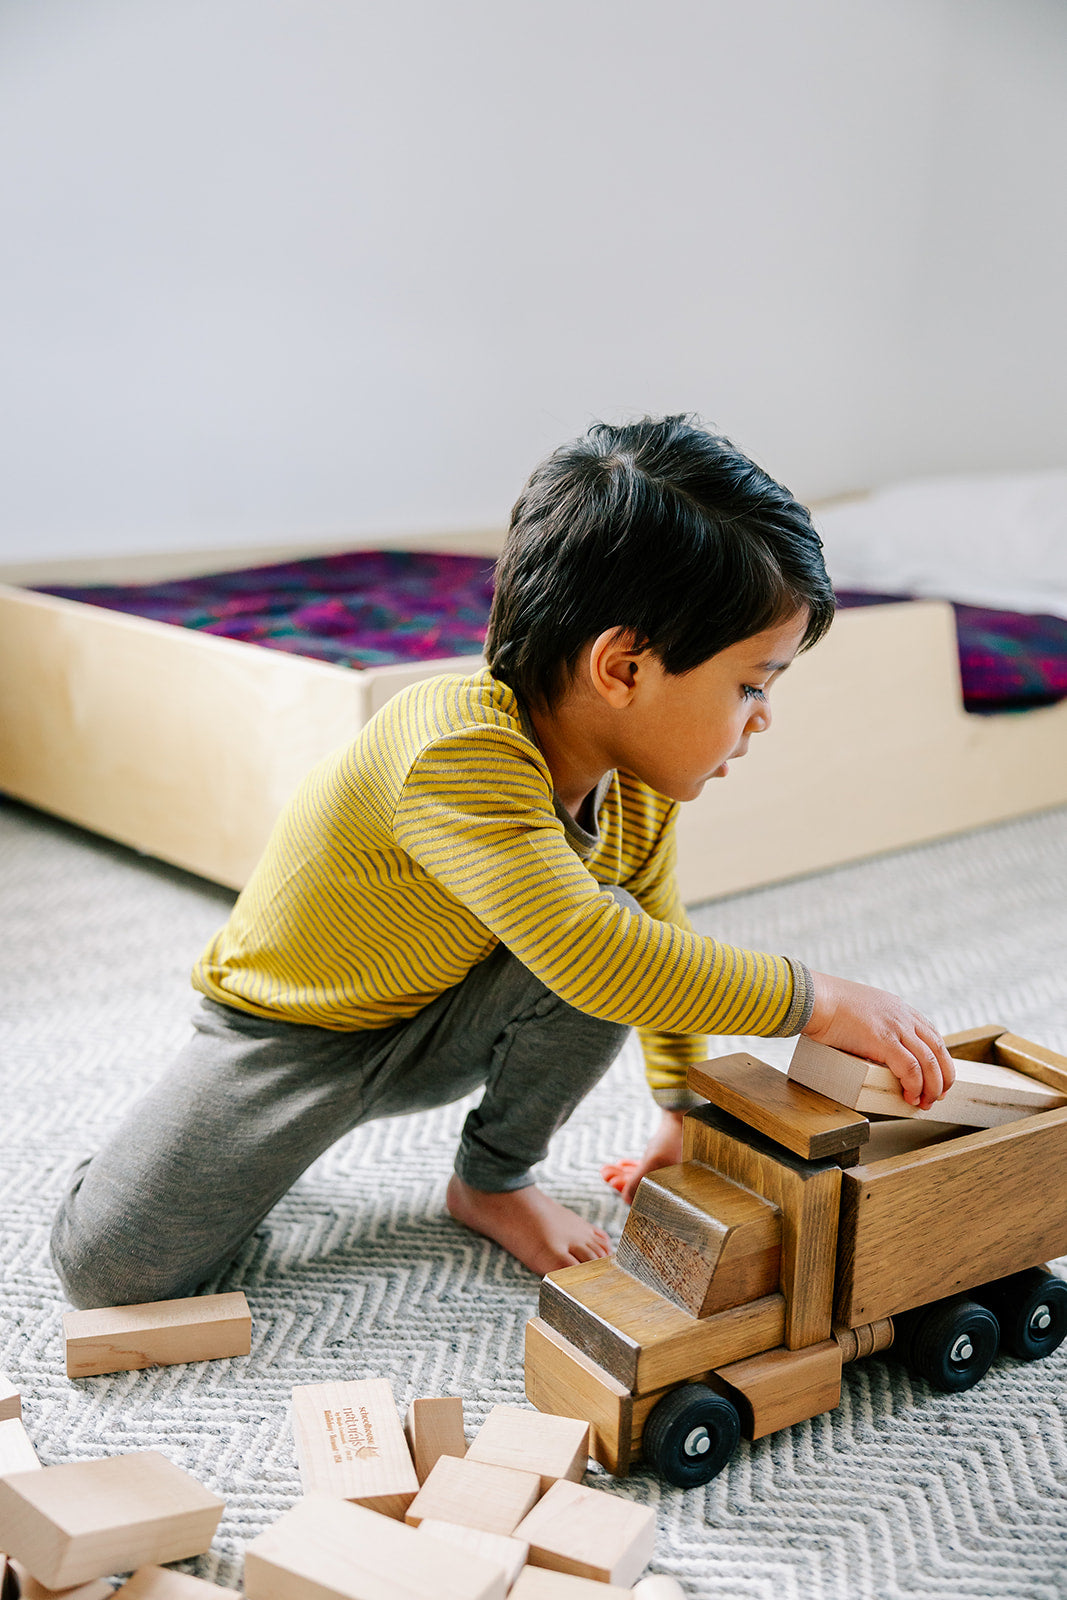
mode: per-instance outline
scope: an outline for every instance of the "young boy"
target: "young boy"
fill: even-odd
[[[935,1027],[896,996],[807,970],[798,960],[728,947],[692,932],[674,884],[674,813],[770,727],[769,689],[794,656],[827,631],[835,602],[807,511],[732,445],[677,416],[620,427],[598,425],[536,469],[517,503],[498,570],[484,672],[425,681],[395,696],[349,746],[318,764],[288,806],[227,924],[202,955],[192,979],[203,995],[194,1039],[99,1154],[79,1168],[53,1229],[53,1261],[75,1306],[110,1305],[189,1295],[221,1268],[310,1163],[343,1133],[367,1120],[443,1105],[484,1084],[483,1099],[466,1120],[446,1201],[453,1217],[498,1242],[537,1274],[609,1253],[608,1236],[538,1190],[529,1175],[554,1133],[611,1064],[631,1026],[639,1027],[660,1122],[628,1183],[626,1199],[646,1172],[679,1161],[688,1064],[706,1054],[703,1034],[787,1035],[799,1032],[890,1066],[911,1103],[929,1107],[952,1082],[953,1067]]]

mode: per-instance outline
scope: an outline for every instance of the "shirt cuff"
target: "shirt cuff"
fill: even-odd
[[[674,1087],[657,1089],[652,1090],[653,1099],[662,1110],[677,1110],[688,1111],[706,1103],[706,1098],[687,1088],[684,1083]]]
[[[813,1012],[815,1000],[815,987],[811,972],[802,962],[790,957],[785,957],[792,971],[794,988],[792,1004],[784,1020],[771,1037],[787,1037],[800,1033],[807,1024]]]

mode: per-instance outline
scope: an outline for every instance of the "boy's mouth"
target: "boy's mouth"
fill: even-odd
[[[729,763],[740,759],[747,753],[746,750],[732,752],[731,756],[724,760],[718,768],[714,770],[711,776],[725,778],[729,772]]]

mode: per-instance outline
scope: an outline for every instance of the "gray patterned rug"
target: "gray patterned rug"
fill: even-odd
[[[465,1105],[357,1130],[321,1159],[276,1211],[220,1286],[246,1290],[255,1317],[251,1357],[71,1382],[62,1375],[61,1298],[46,1257],[48,1222],[69,1168],[98,1142],[184,1040],[191,1003],[187,969],[230,905],[228,893],[15,805],[0,803],[0,899],[3,934],[0,1093],[0,1366],[22,1387],[26,1422],[45,1463],[157,1446],[228,1501],[213,1552],[186,1569],[239,1588],[242,1547],[299,1494],[286,1406],[292,1383],[377,1374],[391,1380],[399,1405],[418,1395],[462,1393],[471,1432],[493,1403],[522,1401],[522,1329],[537,1300],[537,1282],[499,1250],[448,1220],[441,1199]],[[639,1473],[617,1490],[658,1509],[656,1569],[677,1575],[689,1596],[762,1600],[890,1600],[934,1596],[1044,1600],[1067,1595],[1067,1349],[1032,1367],[1003,1357],[976,1390],[947,1399],[878,1359],[847,1368],[840,1409],[741,1451],[707,1490],[681,1493]],[[947,1030],[993,1021],[1067,1051],[1067,810],[702,907],[697,925],[730,940],[795,953],[814,966],[893,988],[917,1001]],[[560,1136],[542,1175],[547,1188],[618,1234],[623,1211],[597,1175],[602,1158],[638,1150],[652,1115],[635,1049],[630,1048]],[[787,1060],[789,1044],[747,1042],[767,1059]]]

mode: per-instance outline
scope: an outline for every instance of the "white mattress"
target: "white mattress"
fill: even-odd
[[[1067,469],[1052,469],[1024,474],[953,477],[906,482],[821,508],[814,519],[824,541],[828,569],[836,587],[946,599],[1004,610],[1067,616]]]

